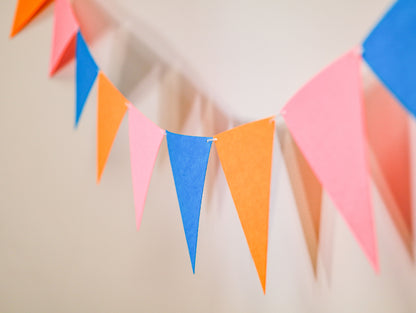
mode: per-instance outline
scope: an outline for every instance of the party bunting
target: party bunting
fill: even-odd
[[[410,141],[410,127],[409,118],[404,109],[380,83],[374,82],[371,86],[367,88],[365,95],[366,121],[369,149],[370,162],[373,179],[407,250],[411,258],[413,258],[413,237],[411,187],[411,164]]]
[[[299,91],[295,95],[286,105],[281,112],[294,139],[316,175],[353,232],[376,271],[378,271],[378,259],[375,235],[374,222],[369,186],[369,180],[366,156],[366,144],[363,123],[364,119],[363,112],[360,70],[361,58],[355,51],[350,51],[321,72]]]
[[[167,131],[167,142],[169,154],[174,180],[186,238],[193,271],[195,274],[195,263],[198,233],[201,204],[209,155],[213,138],[207,137],[198,137],[175,134]]]
[[[416,90],[415,86],[416,74],[416,1],[412,0],[398,0],[386,14],[365,40],[363,44],[364,51],[363,57],[368,64],[386,86],[406,108],[409,112],[416,116]]]
[[[321,198],[322,188],[327,191],[376,271],[379,267],[374,223],[369,186],[367,155],[375,183],[410,254],[413,258],[413,239],[409,118],[393,99],[392,94],[416,118],[416,90],[414,86],[416,75],[416,2],[412,0],[398,0],[363,42],[363,57],[392,95],[378,86],[366,94],[365,115],[360,80],[361,57],[355,50],[347,53],[321,72],[300,90],[286,105],[281,112],[288,128],[280,136],[282,150],[288,170],[312,264],[316,273],[317,254],[320,232]],[[264,293],[266,288],[269,206],[274,130],[274,117],[246,124],[224,132],[214,137],[193,137],[166,132],[148,119],[123,96],[98,68],[81,34],[69,0],[55,0],[54,25],[50,64],[51,76],[76,53],[76,108],[75,125],[78,125],[84,106],[94,82],[98,78],[97,131],[97,183],[99,182],[123,117],[128,109],[130,154],[137,229],[140,225],[147,193],[160,145],[166,133],[169,155],[193,273],[195,266],[200,212],[206,172],[212,141],[216,142],[219,157]],[[52,0],[18,0],[10,37],[14,36]],[[368,146],[365,138],[364,120],[367,124]],[[190,94],[196,95],[192,85]]]
[[[264,293],[266,289],[266,279],[267,257],[270,191],[273,144],[273,140],[275,128],[275,122],[273,118],[268,118],[262,120],[246,124],[221,133],[215,137],[215,142],[221,164],[231,192],[232,197],[242,225],[252,257],[254,261]]]
[[[99,70],[80,32],[77,32],[76,43],[76,107],[75,122],[75,126],[77,126],[81,115],[86,101],[90,91],[96,79]]]
[[[10,37],[14,37],[21,30],[45,7],[52,1],[50,0],[18,0],[17,3],[13,23],[10,35]]]
[[[97,117],[97,183],[99,183],[114,140],[121,122],[127,110],[127,105],[128,101],[124,97],[101,71],[98,76],[98,94]]]
[[[139,229],[141,222],[144,207],[147,193],[151,177],[160,145],[164,136],[164,131],[146,117],[138,110],[129,103],[128,117],[129,127],[129,136],[131,163],[133,190],[136,215],[136,227]]]
[[[322,199],[322,187],[315,175],[294,141],[286,125],[278,125],[277,129],[282,153],[285,161],[297,208],[303,231],[313,271],[316,277],[317,273],[317,264],[319,243],[320,231],[321,205]]]
[[[55,0],[54,19],[54,25],[52,43],[49,75],[53,76],[58,69],[69,61],[74,56],[75,50],[75,38],[79,28],[78,23],[73,13],[70,3],[66,0]]]

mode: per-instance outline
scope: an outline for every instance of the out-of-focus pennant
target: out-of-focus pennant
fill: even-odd
[[[130,104],[129,105],[128,115],[129,129],[129,136],[132,178],[134,199],[136,215],[136,223],[137,229],[139,229],[141,222],[144,207],[147,193],[154,166],[161,142],[164,136],[164,131],[146,117],[137,109]]]
[[[75,45],[76,43],[75,38],[79,28],[79,26],[72,10],[70,2],[67,0],[55,0],[54,19],[54,25],[52,42],[49,75],[53,76],[58,69],[72,59],[75,53]]]
[[[195,263],[199,223],[201,204],[209,155],[213,138],[205,137],[200,137],[181,135],[167,132],[167,143],[172,170],[185,233],[193,271],[195,274]]]
[[[416,1],[412,0],[398,0],[385,15],[365,40],[363,44],[363,57],[375,73],[386,86],[406,108],[409,112],[416,116],[416,90],[415,86],[416,74]]]
[[[360,69],[361,58],[356,51],[350,51],[325,69],[305,85],[286,105],[281,112],[294,139],[301,151],[324,188],[328,193],[360,244],[376,271],[378,271],[378,259],[373,212],[370,194],[368,166],[366,156],[366,143],[365,136]]]
[[[10,33],[10,37],[14,37],[21,30],[44,8],[53,1],[51,0],[17,0],[16,8],[12,28]]]
[[[127,110],[127,105],[128,101],[126,99],[107,78],[101,71],[98,76],[97,123],[97,183],[99,183],[114,140],[121,122]]]
[[[319,243],[322,196],[322,187],[312,170],[299,149],[286,126],[278,124],[277,128],[281,149],[287,168],[296,204],[302,227],[314,274],[317,275],[317,264]]]
[[[372,175],[375,183],[405,246],[411,258],[413,258],[413,233],[412,214],[411,179],[410,133],[409,116],[404,109],[380,83],[374,81],[366,90],[365,95],[367,131],[369,147],[369,152]]]
[[[221,164],[225,174],[247,241],[264,293],[266,289],[266,280],[267,258],[270,191],[273,144],[275,126],[274,118],[268,118],[262,120],[246,124],[221,133],[215,136],[215,142]]]
[[[98,74],[99,69],[91,55],[91,54],[80,32],[77,33],[76,48],[76,107],[75,122],[75,126],[77,126],[85,104],[91,89],[95,81]]]

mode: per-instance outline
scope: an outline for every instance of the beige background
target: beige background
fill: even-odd
[[[236,212],[214,149],[211,155],[201,215],[196,268],[196,276],[192,274],[169,162],[164,141],[153,175],[140,231],[135,230],[126,118],[121,126],[100,185],[95,184],[95,86],[77,130],[73,129],[74,111],[73,62],[52,79],[47,77],[53,14],[52,5],[12,41],[8,39],[15,3],[11,0],[2,0],[0,4],[0,145],[0,312],[416,312],[416,278],[414,266],[407,255],[375,188],[373,193],[381,267],[380,275],[375,274],[345,224],[325,196],[322,231],[323,253],[318,265],[318,279],[314,278],[286,170],[277,144],[274,162],[270,222],[267,294],[263,295]],[[314,0],[279,1],[111,0],[76,0],[74,5],[94,55],[102,69],[136,106],[162,127],[188,134],[210,135],[238,124],[277,113],[291,95],[317,71],[348,49],[358,44],[389,5],[387,0],[348,1]]]

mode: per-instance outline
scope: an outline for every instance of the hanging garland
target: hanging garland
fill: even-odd
[[[298,91],[286,104],[280,113],[290,134],[279,134],[283,150],[289,142],[293,159],[298,158],[298,177],[291,173],[291,181],[299,180],[305,190],[316,190],[311,194],[320,195],[311,201],[310,197],[302,202],[297,202],[299,210],[307,210],[314,221],[309,229],[316,247],[319,240],[320,196],[322,188],[328,193],[376,271],[379,267],[374,220],[369,187],[369,175],[363,94],[360,71],[363,59],[397,100],[414,116],[416,112],[416,89],[414,85],[416,70],[416,2],[409,0],[398,0],[367,37],[360,48],[353,48],[323,70]],[[55,0],[53,37],[50,64],[50,76],[57,72],[65,61],[71,44],[76,40],[76,103],[75,126],[79,123],[87,99],[94,82],[98,80],[97,121],[97,183],[99,183],[120,124],[124,116],[128,114],[131,167],[137,229],[140,225],[148,188],[158,151],[165,136],[193,272],[195,267],[200,211],[206,172],[211,147],[214,142],[264,293],[266,289],[266,281],[270,186],[272,170],[272,155],[275,130],[275,116],[245,124],[210,137],[185,136],[162,129],[146,117],[126,99],[99,68],[91,54],[80,30],[78,21],[68,0]],[[45,0],[18,0],[11,35],[16,35],[49,1]],[[395,201],[403,220],[401,222],[411,233],[411,223],[409,209],[403,202]],[[391,185],[386,174],[385,187],[394,199],[398,193]],[[378,166],[387,165],[378,160]]]

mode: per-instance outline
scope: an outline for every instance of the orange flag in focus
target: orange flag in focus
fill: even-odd
[[[237,210],[258,275],[265,294],[266,279],[268,235],[269,213],[269,204],[272,162],[273,139],[275,128],[275,123],[272,117],[262,120],[246,124],[221,133],[214,137],[218,140],[215,142],[221,164],[230,189],[233,200]]]

